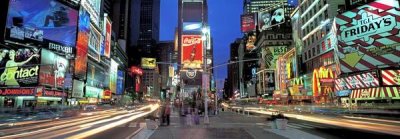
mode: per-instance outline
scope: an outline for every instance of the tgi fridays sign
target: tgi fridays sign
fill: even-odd
[[[392,86],[396,86],[400,85],[400,70],[382,70],[381,73],[382,77],[383,85]]]
[[[341,67],[341,71],[344,73],[373,69],[378,66],[389,65],[400,62],[400,17],[399,4],[398,0],[378,0],[339,15],[336,18],[336,22],[338,41],[338,55]]]

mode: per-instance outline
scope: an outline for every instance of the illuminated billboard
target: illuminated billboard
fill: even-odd
[[[111,22],[107,16],[105,14],[104,20],[105,24],[103,25],[105,26],[104,29],[105,33],[104,42],[104,51],[103,55],[109,58],[110,58],[111,48],[111,32],[112,28],[111,30],[112,25]]]
[[[83,8],[84,8],[89,12],[91,21],[96,25],[98,26],[100,21],[100,17],[101,1],[103,0],[81,0],[81,4]]]
[[[10,0],[7,20],[6,25],[6,30],[5,39],[15,42],[28,43],[32,43],[38,46],[45,47],[51,50],[59,52],[63,54],[73,54],[73,47],[75,47],[76,38],[76,34],[77,20],[78,14],[77,10],[71,8],[61,3],[54,0],[36,0],[33,2],[30,0]]]
[[[82,8],[80,8],[79,14],[78,33],[76,50],[76,54],[74,70],[75,76],[80,79],[86,79],[87,64],[88,56],[87,58],[88,52],[88,47],[90,32],[90,17],[89,13]]]
[[[156,59],[154,58],[142,58],[141,61],[141,65],[143,69],[154,69],[156,66]]]
[[[125,78],[125,72],[120,70],[118,70],[117,85],[116,95],[122,95],[124,92],[125,80],[124,76]]]
[[[256,29],[256,16],[253,12],[252,14],[249,14],[241,15],[241,31],[246,33],[247,32],[255,31]]]
[[[336,21],[338,45],[338,56],[342,73],[347,73],[374,69],[377,67],[387,67],[397,65],[400,61],[400,22],[396,19],[400,18],[399,3],[397,0],[378,0],[362,6],[361,6],[356,9],[341,14],[336,17]]]
[[[100,50],[102,41],[102,37],[103,37],[98,29],[92,24],[90,24],[90,33],[88,54],[89,56],[98,61],[100,61]]]
[[[117,63],[112,59],[111,58],[110,72],[109,70],[110,77],[110,81],[109,88],[110,86],[110,91],[115,93],[117,89],[117,85],[118,71],[118,63]]]
[[[44,49],[42,49],[42,54],[41,52],[42,57],[41,60],[39,83],[42,85],[59,88],[63,88],[64,87],[64,83],[65,75],[68,71],[69,67],[69,61],[65,58],[54,53],[54,52]]]
[[[0,88],[0,96],[35,96],[36,94],[36,88]]]
[[[283,23],[284,23],[287,17],[285,17],[285,12],[283,7],[282,7],[272,10],[262,11],[258,12],[258,24],[259,30],[265,30],[267,29]]]
[[[183,65],[183,69],[184,68],[198,69],[202,67],[203,59],[203,42],[201,38],[201,35],[182,35],[182,46],[181,57],[181,61]]]
[[[82,98],[83,97],[84,89],[84,83],[83,81],[75,80],[73,82],[73,86],[72,97],[78,98]]]
[[[296,50],[299,55],[302,51],[303,47],[303,42],[300,37],[301,36],[300,32],[301,34],[301,30],[300,15],[299,10],[296,10],[294,14],[292,14],[293,16],[291,17],[292,33],[293,38]]]
[[[383,85],[388,86],[400,86],[400,70],[382,70],[381,73],[383,84]]]
[[[287,46],[272,46],[270,47],[264,47],[262,50],[262,58],[264,62],[266,69],[275,70],[276,66],[276,62],[279,56],[285,54],[287,51]]]
[[[8,49],[0,48],[2,59],[0,59],[0,87],[24,87],[37,86],[39,77],[39,69],[40,59],[39,52],[40,50],[33,48]]]
[[[109,74],[108,70],[106,73],[105,69],[101,68],[102,67],[96,64],[88,63],[87,77],[86,86],[91,86],[101,88],[105,88],[109,87],[109,76],[105,76]]]
[[[202,23],[200,22],[183,22],[183,31],[186,32],[184,31],[197,32],[201,32],[202,28]]]

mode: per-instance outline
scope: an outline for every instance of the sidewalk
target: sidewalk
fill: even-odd
[[[315,137],[307,133],[294,129],[290,128],[286,130],[279,131],[270,127],[265,120],[266,117],[241,115],[236,113],[230,112],[221,112],[216,116],[210,116],[210,124],[206,126],[203,122],[203,117],[201,117],[200,125],[186,125],[186,117],[179,117],[177,112],[173,112],[171,116],[171,126],[162,126],[155,130],[149,130],[145,128],[132,138],[137,139],[203,139],[256,139],[269,138],[273,139],[296,138],[300,137],[294,135],[302,135],[306,138],[315,138]]]

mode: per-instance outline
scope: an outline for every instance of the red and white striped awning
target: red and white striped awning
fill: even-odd
[[[352,92],[350,98],[372,98],[381,97],[381,90],[378,86],[378,88],[374,88],[360,89],[352,90]]]

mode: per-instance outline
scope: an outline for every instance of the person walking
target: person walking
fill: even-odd
[[[170,123],[171,106],[170,108],[169,102],[168,100],[165,104],[165,107],[164,116],[166,120],[167,124],[168,127]]]

